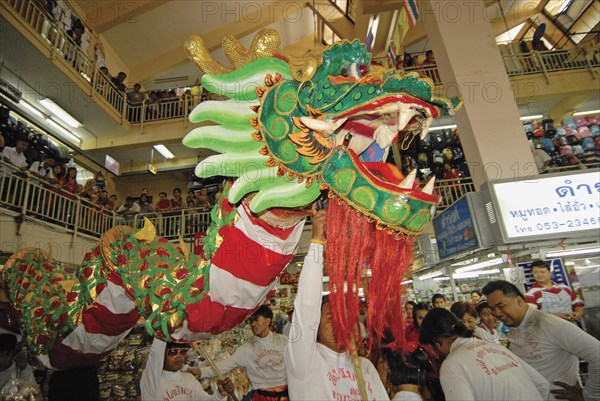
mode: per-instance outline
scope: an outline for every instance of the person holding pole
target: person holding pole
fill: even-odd
[[[180,371],[189,348],[188,344],[169,343],[155,337],[152,344],[145,369],[142,374],[140,385],[142,401],[223,401],[227,399],[227,395],[233,392],[234,388],[232,381],[228,378],[218,381],[218,392],[212,395],[207,394],[198,380],[190,373]]]
[[[271,332],[270,328],[273,316],[272,310],[266,305],[261,305],[249,318],[250,324],[254,337],[237,349],[232,356],[215,363],[217,371],[213,373],[213,369],[201,368],[201,378],[208,378],[215,377],[220,372],[228,372],[237,367],[244,367],[254,390],[252,401],[287,401],[288,397],[286,373],[284,358],[284,352],[288,341],[287,337],[280,334]]]
[[[345,350],[337,344],[331,319],[331,312],[329,303],[322,304],[323,257],[325,244],[325,232],[326,210],[318,210],[313,204],[312,237],[299,280],[298,291],[294,304],[293,322],[298,326],[300,334],[294,340],[289,342],[285,354],[289,396],[291,400],[344,400],[348,399],[377,400],[390,400],[388,395],[373,364],[366,358],[358,357],[355,350]]]

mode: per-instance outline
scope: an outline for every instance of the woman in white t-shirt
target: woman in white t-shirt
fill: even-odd
[[[481,400],[491,401],[495,400],[502,401],[506,400],[521,401],[547,400],[551,386],[537,371],[502,346],[471,337],[473,333],[452,313],[444,309],[434,309],[423,319],[419,342],[434,347],[442,356],[443,360],[440,371],[440,379],[446,401]]]

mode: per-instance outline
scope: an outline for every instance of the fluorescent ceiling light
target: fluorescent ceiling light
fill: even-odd
[[[433,278],[434,281],[445,281],[450,280],[450,277],[436,277],[438,278]]]
[[[161,155],[167,159],[170,159],[175,158],[174,154],[165,146],[161,144],[160,144],[152,146],[161,154]]]
[[[469,259],[451,264],[452,267],[462,266],[469,265],[476,262],[479,259],[475,258],[470,258],[472,259]]]
[[[561,251],[549,252],[546,255],[548,258],[564,256],[570,256],[586,254],[599,253],[600,251],[600,247],[595,247],[597,248],[575,249]]]
[[[45,97],[44,99],[40,100],[40,104],[53,113],[57,117],[68,125],[74,128],[78,128],[82,126],[82,124],[74,118],[68,113],[50,99]]]
[[[54,121],[48,118],[47,120],[46,118],[46,123],[51,126],[54,130],[60,132],[61,136],[65,137],[73,142],[76,142],[79,146],[81,143],[81,139],[64,128]]]
[[[475,278],[479,277],[480,276],[479,272],[467,272],[465,273],[457,273],[453,274],[453,278],[456,279]]]
[[[600,110],[591,110],[587,111],[577,112],[573,113],[573,116],[580,116],[594,114],[600,114]]]
[[[437,277],[443,275],[443,272],[439,270],[426,274],[425,274],[419,277],[419,280],[425,280],[430,278]]]
[[[491,269],[487,270],[481,270],[474,273],[477,273],[479,275],[493,274],[497,274],[501,272],[500,271],[499,269]]]
[[[496,258],[491,260],[478,263],[468,266],[463,267],[456,269],[455,273],[462,273],[480,269],[497,265],[503,263],[503,260],[500,258]]]
[[[400,283],[403,285],[405,285],[413,283],[413,280],[406,280]]]
[[[453,124],[454,125],[446,125],[442,126],[432,127],[429,129],[429,132],[440,130],[449,129],[453,129],[457,128],[457,125]]]
[[[45,117],[41,112],[25,101],[24,100],[20,100],[19,105],[25,109],[27,111],[39,118],[44,119]]]
[[[543,115],[528,115],[530,116],[526,116],[520,117],[520,120],[523,121],[538,119],[540,119],[544,117]]]

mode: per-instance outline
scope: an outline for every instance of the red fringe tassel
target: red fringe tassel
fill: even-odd
[[[369,268],[373,271],[371,277],[364,277],[368,282],[365,286],[365,293],[367,300],[367,328],[371,340],[367,348],[378,346],[384,335],[393,337],[393,342],[387,346],[398,349],[404,341],[403,307],[402,303],[403,287],[400,283],[411,266],[413,237],[400,234],[389,234],[387,230],[378,230],[374,222],[369,222],[366,216],[360,215],[344,202],[335,197],[329,201],[326,231],[327,240],[326,253],[327,268],[330,277],[329,286],[332,317],[338,345],[350,350],[353,337],[360,341],[359,328],[359,301],[358,290],[363,282],[362,272]]]

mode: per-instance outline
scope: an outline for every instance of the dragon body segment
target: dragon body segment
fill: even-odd
[[[204,125],[194,129],[182,140],[187,147],[211,149],[218,154],[201,161],[194,170],[199,177],[224,176],[233,178],[223,200],[211,211],[212,223],[204,244],[205,258],[190,254],[184,244],[171,243],[156,236],[151,225],[137,232],[128,227],[115,227],[106,233],[73,276],[41,250],[25,249],[13,254],[0,275],[0,293],[16,309],[27,346],[56,367],[80,366],[94,361],[116,346],[142,316],[150,334],[178,341],[191,341],[207,334],[229,330],[244,320],[270,293],[276,279],[294,255],[309,205],[325,192],[336,201],[329,205],[327,259],[331,275],[333,315],[339,341],[347,343],[359,316],[353,305],[358,299],[356,294],[344,294],[344,280],[355,280],[359,289],[365,268],[372,271],[368,325],[379,334],[398,320],[392,315],[402,306],[398,282],[410,264],[413,238],[431,218],[436,201],[432,181],[419,191],[412,172],[406,178],[394,167],[384,163],[391,144],[409,142],[417,135],[424,135],[435,117],[453,112],[459,102],[433,96],[433,82],[415,73],[404,74],[394,71],[370,71],[370,55],[359,41],[341,42],[327,48],[320,58],[286,59],[277,55],[275,33],[261,32],[250,52],[243,53],[243,59],[230,56],[236,69],[232,71],[217,64],[196,36],[185,43],[191,59],[208,73],[201,78],[204,88],[229,99],[203,102],[190,113],[190,121]],[[230,36],[226,41],[229,48],[239,47]],[[401,341],[401,326],[391,329]]]

